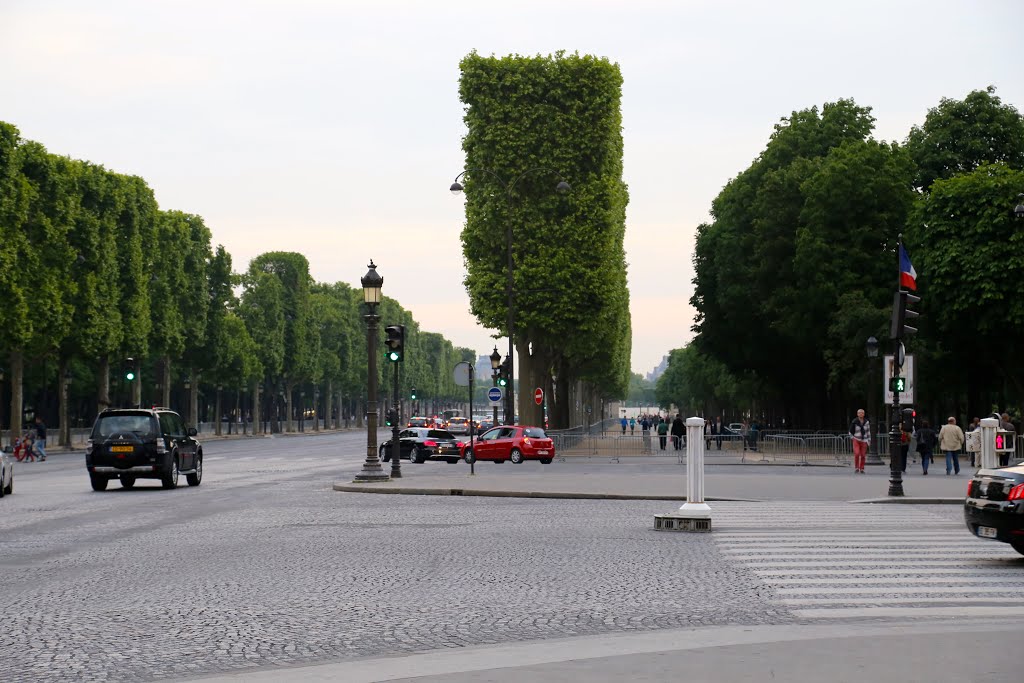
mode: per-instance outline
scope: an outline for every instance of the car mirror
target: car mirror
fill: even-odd
[[[197,436],[198,433],[195,427],[189,427],[187,431],[188,436],[193,437]]]

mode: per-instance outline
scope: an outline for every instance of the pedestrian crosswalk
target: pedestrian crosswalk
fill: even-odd
[[[958,517],[959,509],[950,506],[880,505],[805,502],[801,503],[747,503],[719,504],[713,508],[714,538],[719,552],[755,573],[773,591],[775,600],[800,619],[871,618],[922,616],[1019,616],[1024,610],[1024,558],[1007,545],[971,537]]]

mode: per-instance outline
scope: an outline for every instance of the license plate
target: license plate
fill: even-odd
[[[984,526],[979,526],[977,534],[979,537],[986,538],[997,538],[997,529],[995,528]]]
[[[134,450],[134,446],[113,446],[109,448],[111,452],[129,453]]]
[[[539,450],[536,452],[540,455],[548,455],[548,450]]]

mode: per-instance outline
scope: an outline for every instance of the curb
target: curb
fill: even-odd
[[[565,499],[635,500],[687,501],[686,496],[601,493],[540,491],[505,491],[478,489],[405,487],[391,488],[374,488],[364,485],[337,483],[332,486],[334,491],[378,494],[411,495],[456,496],[499,497]],[[705,501],[761,502],[754,499],[715,497],[706,497]]]
[[[885,497],[881,498],[861,499],[848,501],[849,503],[860,504],[959,504],[963,504],[964,498],[915,497]]]

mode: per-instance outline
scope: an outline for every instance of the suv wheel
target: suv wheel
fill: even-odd
[[[90,473],[90,478],[91,486],[94,491],[105,491],[107,487],[108,479],[104,477],[98,476]]]
[[[202,457],[201,455],[197,457],[195,464],[195,472],[186,476],[188,485],[194,487],[200,485],[202,480]]]
[[[424,462],[424,461],[417,446],[413,446],[410,452],[410,462],[420,464]]]
[[[121,486],[126,489],[130,489],[134,487],[136,479],[135,477],[128,475],[121,475],[120,480]]]
[[[524,459],[520,450],[516,448],[513,448],[510,453],[510,459],[513,464],[523,464]]]
[[[175,456],[171,458],[170,471],[161,478],[162,487],[165,489],[171,489],[176,488],[179,474],[179,469],[177,457]]]

